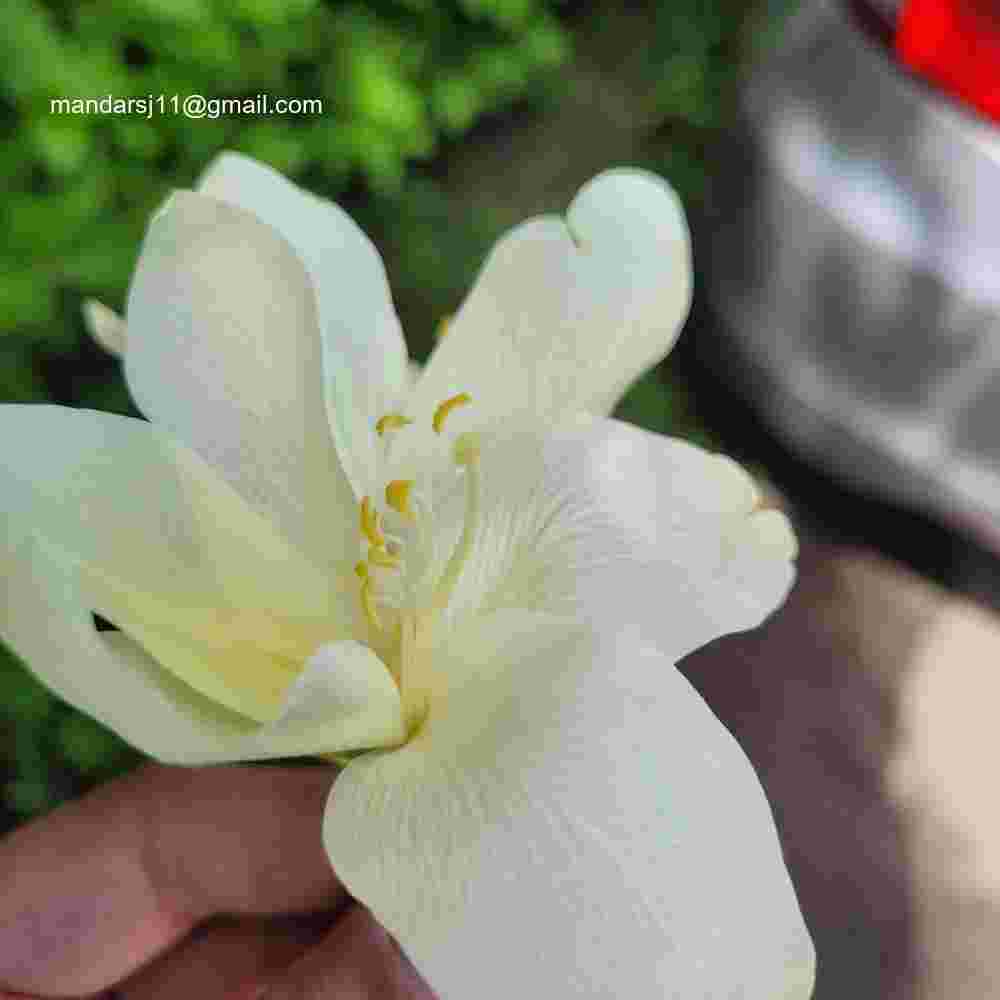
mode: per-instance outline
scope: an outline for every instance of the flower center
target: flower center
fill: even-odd
[[[433,632],[450,601],[472,551],[480,511],[479,438],[476,433],[460,433],[451,444],[444,485],[447,493],[457,476],[464,476],[464,512],[459,536],[447,552],[440,549],[442,538],[454,538],[454,533],[434,531],[435,488],[443,486],[433,461],[426,477],[388,480],[379,503],[370,496],[363,497],[359,509],[359,528],[363,557],[354,568],[360,582],[360,599],[368,627],[368,642],[390,670],[401,692],[408,726],[412,734],[426,717],[433,682],[430,660]],[[466,392],[443,401],[435,410],[431,424],[435,435],[443,434],[449,414],[472,401]],[[374,426],[379,437],[384,439],[414,422],[401,414],[392,413],[381,416]]]

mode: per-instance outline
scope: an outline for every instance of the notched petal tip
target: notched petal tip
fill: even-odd
[[[669,272],[674,287],[673,308],[677,313],[677,333],[689,309],[693,286],[691,237],[683,204],[677,192],[667,180],[648,171],[627,167],[618,167],[600,173],[580,188],[566,214],[566,225],[575,244],[582,249],[605,247],[609,255],[622,251],[622,260],[656,257],[660,259],[656,272],[661,280]]]
[[[648,197],[658,198],[666,195],[683,215],[683,205],[673,185],[661,175],[645,169],[626,165],[620,165],[603,170],[582,185],[573,201],[587,199],[597,194],[606,195],[609,190],[621,190],[630,187],[637,190],[646,189]]]
[[[664,178],[649,171],[630,167],[617,167],[602,172],[583,185],[573,199],[567,213],[567,220],[580,239],[586,239],[586,231],[589,227],[588,218],[598,212],[601,216],[610,215],[629,223],[641,219],[667,232],[672,232],[680,243],[690,244],[689,231],[682,201],[673,186]]]

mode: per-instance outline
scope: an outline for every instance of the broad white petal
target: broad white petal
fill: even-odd
[[[312,287],[300,259],[278,232],[248,212],[204,195],[177,191],[150,225],[129,295],[125,372],[136,403],[147,416],[201,453],[253,507],[271,519],[288,539],[323,565],[352,564],[357,555],[354,496],[339,463],[326,416],[322,390],[320,338]]]
[[[540,610],[591,620],[640,626],[647,637],[675,660],[721,635],[755,627],[782,603],[794,578],[795,539],[785,517],[777,511],[757,511],[759,496],[750,476],[734,461],[677,439],[660,436],[617,421],[597,417],[543,434],[518,433],[483,437],[481,464],[482,516],[473,552],[461,576],[451,605],[454,618],[477,609],[511,607]],[[461,496],[456,496],[436,520],[446,526],[461,522]]]
[[[807,1000],[812,990],[814,957],[763,791],[739,746],[669,661],[628,633],[599,634],[540,615],[504,612],[455,634],[437,654],[443,674],[464,679],[434,706],[422,734],[400,751],[362,756],[347,767],[333,787],[324,824],[324,842],[339,877],[396,938],[441,999],[533,997],[650,1000]]]
[[[126,342],[126,329],[124,320],[115,312],[95,299],[86,299],[83,304],[82,309],[85,325],[92,338],[111,354],[118,356],[124,353]]]
[[[617,169],[599,175],[578,192],[564,220],[550,215],[526,222],[501,239],[488,258],[473,289],[433,353],[411,403],[410,413],[423,421],[440,401],[466,391],[474,402],[454,416],[456,431],[520,420],[533,424],[553,422],[574,411],[609,412],[631,382],[668,353],[688,313],[691,291],[691,250],[683,209],[675,193],[664,180],[639,170]]]
[[[9,574],[6,598],[0,610],[0,634],[51,690],[71,704],[102,722],[132,745],[164,763],[191,764],[332,752],[395,744],[401,739],[402,721],[398,692],[385,667],[368,651],[351,642],[334,643],[319,649],[287,692],[280,711],[273,721],[261,726],[202,695],[157,663],[143,648],[123,633],[96,631],[76,568],[30,531],[19,536],[5,534],[0,549]]]
[[[97,612],[141,641],[151,640],[181,653],[190,646],[215,652],[207,664],[185,655],[160,661],[190,684],[253,717],[269,718],[278,707],[284,689],[318,645],[351,634],[358,603],[349,582],[323,573],[283,539],[266,519],[252,510],[201,458],[148,423],[116,415],[48,406],[7,406],[0,408],[0,433],[5,453],[0,472],[0,495],[8,540],[36,535],[72,578],[84,613]],[[10,596],[21,586],[14,566],[6,566],[5,573]],[[28,660],[43,674],[46,665]]]
[[[341,460],[359,498],[372,492],[376,470],[374,424],[380,416],[398,407],[407,387],[407,353],[382,261],[372,242],[341,208],[302,189],[268,167],[239,154],[224,153],[213,162],[199,183],[199,190],[251,212],[281,233],[302,259],[315,293],[322,341],[326,401]]]

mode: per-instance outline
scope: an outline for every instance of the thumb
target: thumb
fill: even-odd
[[[302,956],[264,990],[256,994],[253,1000],[312,1000],[319,997],[335,997],[339,1000],[436,1000],[436,996],[424,982],[394,940],[374,919],[368,910],[359,905],[352,905],[326,936]]]

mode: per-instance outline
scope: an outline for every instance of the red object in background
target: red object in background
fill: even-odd
[[[895,51],[908,68],[938,85],[994,121],[1000,124],[1000,0],[907,0],[897,23]]]

